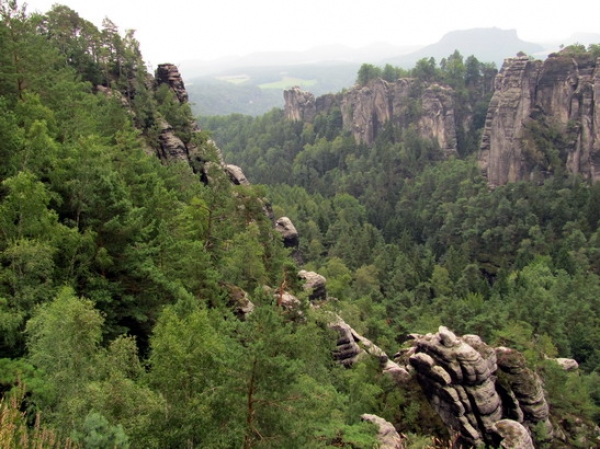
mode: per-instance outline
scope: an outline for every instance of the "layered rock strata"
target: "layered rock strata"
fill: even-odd
[[[495,81],[495,91],[489,105],[480,149],[479,164],[490,185],[495,186],[522,180],[540,180],[553,174],[557,156],[568,172],[584,176],[592,181],[600,180],[600,116],[596,102],[600,97],[600,64],[589,55],[575,56],[563,52],[551,55],[544,61],[534,60],[524,54],[506,59]],[[554,138],[540,142],[539,135],[544,132],[548,135],[560,135],[559,139]]]
[[[167,84],[176,95],[180,103],[188,103],[188,94],[181,75],[178,69],[174,64],[169,63],[165,63],[159,65],[156,71],[155,76],[158,85],[163,84]]]
[[[460,338],[442,325],[437,334],[413,335],[414,345],[409,358],[410,365],[415,369],[419,383],[432,405],[446,425],[458,432],[463,442],[475,446],[485,444],[497,446],[503,438],[502,447],[532,447],[528,429],[540,422],[551,435],[552,429],[549,420],[549,414],[540,379],[526,367],[523,357],[518,352],[505,348],[494,349],[484,343],[477,335],[466,335]]]
[[[388,375],[397,383],[402,383],[408,381],[411,375],[407,369],[390,359],[384,351],[369,340],[358,333],[339,316],[333,313],[328,327],[338,332],[338,338],[333,356],[340,363],[345,366],[351,366],[359,360],[363,355],[367,354],[377,358],[381,365],[383,373]]]

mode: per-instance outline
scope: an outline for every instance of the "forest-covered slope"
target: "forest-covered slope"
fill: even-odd
[[[471,157],[477,129],[456,144],[458,157],[448,159],[439,146],[410,127],[384,129],[369,148],[343,130],[338,110],[316,116],[313,124],[287,120],[280,109],[258,118],[239,116],[215,119],[208,125],[228,160],[243,166],[253,184],[245,183],[238,168],[226,164],[208,133],[196,128],[179,71],[167,63],[148,73],[133,32],[122,33],[107,19],[100,30],[70,9],[58,5],[44,15],[32,14],[14,0],[0,2],[0,447],[165,448],[296,448],[329,447],[372,448],[380,443],[377,427],[402,433],[390,444],[416,448],[479,443],[497,445],[518,435],[538,446],[575,447],[593,444],[598,418],[598,292],[598,187],[576,178],[557,177],[540,186],[522,183],[490,190]],[[447,397],[460,392],[490,392],[491,414],[447,414]],[[280,233],[271,214],[291,217],[301,238],[287,249]],[[480,101],[477,84],[463,84],[457,71],[450,87],[471,101],[463,103],[466,113]],[[479,373],[467,387],[451,376],[448,365]],[[316,273],[327,276],[327,293],[302,288]],[[564,372],[553,358],[573,357],[581,368]],[[429,372],[450,383],[438,391],[426,388]],[[448,75],[428,62],[417,67],[434,78]],[[448,67],[461,68],[462,57],[456,53]],[[486,343],[515,349],[495,349],[467,333],[478,333]],[[448,354],[447,361],[430,356],[435,353]]]
[[[597,423],[598,392],[594,392],[600,360],[598,349],[599,286],[598,233],[599,185],[564,168],[564,159],[556,159],[542,182],[514,182],[491,189],[478,164],[479,147],[492,92],[486,88],[490,66],[455,52],[438,65],[432,60],[421,60],[412,71],[363,65],[357,76],[358,86],[335,95],[313,98],[296,90],[289,95],[285,111],[276,109],[259,118],[235,116],[201,119],[201,124],[218,140],[228,160],[243,166],[250,182],[268,185],[276,214],[289,216],[298,230],[304,266],[327,277],[330,295],[348,300],[346,313],[362,333],[391,352],[412,332],[434,332],[440,324],[462,334],[478,334],[484,341],[520,348],[545,381],[554,422],[568,434],[574,428],[564,406],[577,408],[575,396],[589,401],[588,418]],[[453,105],[456,152],[443,152],[438,138],[428,138],[423,126],[424,92],[436,85],[436,92],[449,91]],[[530,127],[536,135],[528,141],[530,150],[546,154],[557,150],[566,139],[560,131],[546,132],[549,128],[532,115]],[[557,374],[544,360],[554,357],[575,358],[581,368],[575,379],[563,374],[561,392],[552,391]],[[411,105],[412,114],[393,114],[402,109],[393,86],[408,84],[413,86],[404,97]],[[592,60],[598,46],[565,48],[562,58],[574,53]],[[361,138],[361,128],[375,130],[368,142]]]

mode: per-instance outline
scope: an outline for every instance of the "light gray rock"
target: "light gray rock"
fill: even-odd
[[[535,449],[530,435],[527,429],[519,423],[515,421],[507,419],[497,421],[494,430],[501,440],[500,443],[500,447],[504,449]]]
[[[279,232],[282,236],[285,247],[290,248],[297,248],[299,243],[299,236],[297,231],[291,220],[287,217],[281,217],[275,221],[275,230]]]
[[[231,164],[226,164],[225,168],[228,175],[233,184],[238,185],[250,185],[250,183],[245,176],[242,169],[239,166]]]
[[[309,299],[314,300],[323,300],[327,298],[326,283],[327,282],[325,277],[314,272],[304,270],[298,271],[298,277],[305,281],[303,287],[305,291],[309,292]]]
[[[339,108],[342,116],[342,127],[351,133],[357,143],[363,143],[369,146],[373,144],[379,132],[389,123],[403,129],[412,124],[421,138],[434,140],[446,155],[456,154],[456,135],[454,113],[453,92],[451,88],[434,83],[422,85],[419,80],[405,78],[391,83],[381,79],[372,80],[365,86],[356,86],[340,94],[329,94],[316,98],[311,94],[296,87],[284,92],[285,106],[285,117],[291,120],[311,123],[317,114],[329,112],[335,108]],[[419,113],[417,117],[411,112],[417,102],[419,105]],[[420,92],[415,99],[415,93],[417,86]]]
[[[288,90],[284,90],[284,98],[285,102],[284,111],[284,116],[288,119],[294,121],[303,121],[309,123],[313,121],[317,113],[315,97],[312,93],[303,91],[297,86],[296,86]]]
[[[362,420],[375,424],[379,429],[377,437],[380,443],[379,449],[403,449],[402,439],[392,424],[377,415],[369,414],[360,415]]]
[[[579,365],[577,361],[573,359],[569,358],[555,358],[551,360],[553,360],[565,371],[575,371],[579,369]]]

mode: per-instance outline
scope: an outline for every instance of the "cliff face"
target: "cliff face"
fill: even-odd
[[[285,117],[291,120],[311,122],[317,114],[330,112],[335,106],[341,109],[343,128],[350,131],[357,142],[372,145],[381,130],[389,123],[404,129],[412,124],[416,129],[420,137],[437,141],[441,149],[446,153],[454,153],[456,149],[456,137],[452,89],[436,84],[424,85],[412,79],[400,79],[392,83],[377,78],[362,88],[358,86],[338,95],[326,95],[315,99],[314,95],[303,91],[296,87],[284,92],[285,104]]]
[[[489,106],[480,151],[479,164],[490,185],[501,185],[514,181],[539,179],[555,171],[558,164],[571,173],[581,175],[593,181],[600,179],[600,114],[596,111],[595,102],[600,96],[600,74],[597,61],[585,55],[575,57],[562,53],[552,55],[543,62],[532,60],[525,55],[507,59],[496,79],[495,91]]]

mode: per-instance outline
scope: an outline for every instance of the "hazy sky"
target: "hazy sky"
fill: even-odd
[[[600,8],[598,0],[559,1],[517,0],[490,1],[474,0],[305,0],[294,2],[282,0],[161,0],[28,0],[27,11],[47,12],[54,3],[65,4],[99,27],[104,17],[110,18],[122,30],[135,29],[145,60],[153,65],[164,62],[180,63],[192,59],[209,60],[225,56],[250,54],[257,51],[302,50],[324,44],[342,43],[354,47],[360,47],[376,42],[387,42],[400,45],[427,44],[436,42],[448,31],[485,27],[497,27],[503,29],[516,29],[521,39],[534,42],[559,41],[577,32],[600,33]]]

